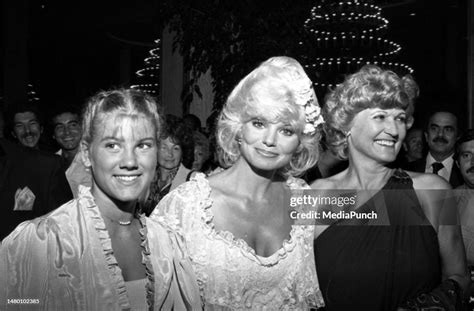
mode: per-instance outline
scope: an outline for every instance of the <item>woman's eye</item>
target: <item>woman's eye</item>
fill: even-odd
[[[263,128],[264,126],[264,122],[261,120],[257,119],[252,121],[252,125],[257,128]]]
[[[140,149],[150,149],[152,146],[152,144],[150,143],[141,143],[136,146]]]
[[[118,144],[114,143],[107,143],[106,146],[107,149],[114,149],[114,150],[118,149],[119,145],[118,147]]]
[[[375,114],[374,119],[380,120],[384,120],[385,119],[385,115],[383,115],[379,114],[381,115],[376,115]]]
[[[294,135],[295,131],[293,129],[289,128],[284,128],[283,130],[282,128],[282,133],[286,136],[290,136]]]
[[[402,123],[406,123],[407,119],[406,116],[400,116],[396,118],[396,120]]]

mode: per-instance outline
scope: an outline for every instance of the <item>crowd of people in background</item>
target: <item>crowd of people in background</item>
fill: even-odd
[[[43,309],[56,309],[74,305],[82,310],[123,309],[189,310],[254,309],[304,309],[324,307],[328,310],[417,310],[436,308],[461,311],[472,292],[468,267],[474,267],[474,129],[460,129],[457,116],[447,109],[433,110],[427,123],[413,127],[418,87],[411,76],[402,77],[376,66],[365,66],[330,92],[320,107],[311,82],[298,62],[290,57],[274,57],[261,64],[235,86],[221,112],[208,117],[205,129],[197,116],[188,114],[181,117],[163,114],[154,98],[133,89],[116,89],[94,95],[82,108],[65,104],[52,112],[47,121],[35,105],[28,103],[10,105],[8,111],[0,111],[0,240],[0,276],[0,306],[7,306],[6,298],[34,297],[40,299]],[[348,188],[358,192],[361,201],[356,206],[357,213],[385,215],[375,221],[344,219],[322,224],[296,224],[289,214],[288,199],[305,189],[323,195]]]

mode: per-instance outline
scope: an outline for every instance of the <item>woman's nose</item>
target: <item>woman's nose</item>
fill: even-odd
[[[395,119],[387,118],[385,122],[385,132],[393,137],[398,137],[399,134]]]
[[[133,150],[125,150],[123,154],[121,165],[122,168],[133,169],[138,167],[136,154],[135,153]]]
[[[276,130],[271,128],[268,128],[265,133],[263,139],[263,144],[264,144],[269,147],[274,146],[275,146],[276,140]]]

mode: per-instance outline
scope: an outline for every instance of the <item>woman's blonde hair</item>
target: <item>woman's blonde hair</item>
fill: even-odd
[[[404,110],[407,115],[407,128],[410,128],[413,123],[414,101],[419,92],[418,86],[411,75],[400,77],[395,73],[388,70],[384,70],[377,66],[373,65],[366,65],[357,72],[347,77],[344,82],[340,84],[326,96],[323,114],[326,123],[324,128],[326,136],[325,136],[328,147],[341,159],[347,159],[347,137],[353,119],[360,112],[366,109],[376,108],[387,109],[398,108]]]
[[[145,117],[150,119],[155,128],[156,136],[158,140],[162,123],[157,103],[152,97],[143,92],[132,89],[113,89],[106,91],[101,91],[89,99],[84,108],[82,116],[82,129],[83,127],[82,141],[90,144],[94,138],[97,125],[102,121],[104,117],[112,113],[119,112],[125,115],[133,117]]]
[[[305,104],[309,101],[317,105],[316,97],[312,88],[312,83],[305,73],[303,68],[296,60],[289,57],[273,57],[261,64],[238,83],[229,96],[218,119],[216,138],[223,151],[221,161],[224,166],[232,166],[240,156],[240,151],[238,141],[238,136],[243,125],[255,117],[262,116],[272,122],[278,121],[288,123],[296,130],[300,138],[300,145],[288,165],[279,171],[284,176],[298,176],[316,164],[318,159],[320,132],[318,128],[311,135],[303,133],[306,123]]]

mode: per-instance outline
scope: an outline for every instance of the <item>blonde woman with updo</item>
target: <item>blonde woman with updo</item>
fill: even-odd
[[[90,169],[93,179],[92,188],[80,186],[78,197],[44,216],[21,224],[0,245],[0,310],[21,310],[33,308],[37,310],[201,310],[201,304],[196,281],[189,262],[181,250],[181,242],[168,226],[149,219],[140,214],[137,205],[138,200],[149,187],[154,173],[157,160],[157,144],[161,123],[156,104],[152,98],[138,91],[119,89],[99,93],[88,101],[83,116],[83,133],[80,152],[85,166]],[[11,298],[27,299],[29,304],[8,304]]]
[[[290,57],[274,57],[264,62],[239,82],[228,98],[218,120],[217,139],[223,151],[223,160],[229,168],[206,179],[203,174],[179,187],[163,199],[153,213],[152,218],[161,219],[175,228],[184,238],[187,250],[197,277],[205,310],[305,310],[323,305],[314,263],[313,250],[313,226],[296,225],[289,215],[289,198],[295,191],[309,187],[305,182],[294,177],[299,175],[317,162],[319,138],[318,124],[322,122],[317,101],[311,82],[298,62]]]

